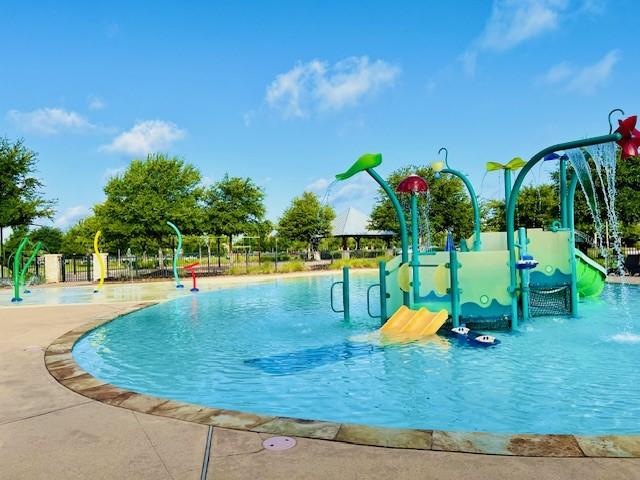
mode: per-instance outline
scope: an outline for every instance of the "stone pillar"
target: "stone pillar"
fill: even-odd
[[[45,283],[58,283],[62,281],[62,254],[44,254],[45,270]]]
[[[94,252],[92,255],[92,281],[96,282],[100,280],[100,266],[97,255]],[[100,254],[104,263],[105,269],[104,273],[105,279],[107,276],[107,271],[108,253],[100,253]]]
[[[342,259],[345,260],[349,260],[350,258],[350,251],[348,250],[342,250]]]

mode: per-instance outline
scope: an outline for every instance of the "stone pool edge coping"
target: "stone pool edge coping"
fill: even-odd
[[[208,407],[155,397],[122,389],[100,380],[80,368],[73,358],[72,349],[76,342],[96,328],[134,311],[154,305],[159,302],[137,302],[123,312],[109,318],[101,317],[71,330],[53,341],[44,352],[44,363],[49,373],[63,386],[83,396],[110,405],[142,413],[165,417],[211,426],[261,433],[318,439],[366,446],[480,454],[535,457],[579,457],[640,458],[640,435],[604,435],[598,436],[578,435],[508,434],[477,432],[452,432],[433,430],[387,428],[255,414],[231,410]]]

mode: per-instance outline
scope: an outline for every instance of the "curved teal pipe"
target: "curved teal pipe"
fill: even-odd
[[[400,226],[401,246],[402,250],[401,254],[402,264],[408,263],[408,239],[406,221],[402,207],[397,197],[387,182],[372,168],[367,168],[366,171],[381,187],[390,199],[394,208]],[[410,293],[403,291],[403,304],[408,307],[410,306]]]
[[[180,282],[177,270],[177,262],[179,253],[182,247],[182,236],[179,230],[176,225],[171,222],[167,221],[167,225],[171,227],[175,232],[178,238],[178,244],[176,250],[174,251],[173,262],[173,271],[174,277],[176,284],[176,288],[181,288],[185,287]]]
[[[480,210],[475,191],[469,179],[461,172],[447,167],[439,172],[451,174],[462,180],[466,187],[470,196],[473,208],[474,218],[474,238],[473,251],[480,251],[481,247],[480,230]]]
[[[545,155],[561,150],[566,150],[617,141],[623,137],[618,133],[612,134],[578,140],[550,146],[540,151],[529,160],[522,169],[516,179],[511,192],[507,207],[507,224],[506,228],[507,240],[507,245],[509,252],[509,258],[510,280],[509,292],[512,298],[511,305],[511,329],[518,329],[518,306],[517,283],[516,261],[514,235],[515,225],[515,210],[521,187],[527,174]]]

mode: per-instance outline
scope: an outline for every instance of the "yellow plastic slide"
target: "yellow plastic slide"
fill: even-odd
[[[388,335],[400,334],[404,339],[409,337],[417,339],[427,336],[434,335],[446,321],[448,317],[448,311],[443,309],[437,312],[431,312],[426,307],[422,307],[418,310],[413,310],[403,305],[389,319],[380,330],[381,333]]]

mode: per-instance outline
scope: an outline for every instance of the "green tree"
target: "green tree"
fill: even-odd
[[[618,218],[622,223],[622,227],[623,241],[627,244],[634,244],[640,241],[640,156],[628,158],[623,161],[618,161],[616,175],[616,187],[617,191],[616,206],[616,210],[618,214]]]
[[[124,249],[131,248],[135,251],[144,252],[161,247],[175,234],[166,224],[167,220],[176,224],[183,234],[196,233],[199,229],[201,216],[198,202],[201,198],[200,173],[194,166],[186,163],[181,159],[160,154],[151,154],[144,160],[133,160],[123,174],[111,177],[104,189],[106,200],[94,208],[97,223],[96,227],[103,231],[105,249]]]
[[[251,178],[230,177],[227,173],[224,178],[210,187],[204,194],[203,224],[205,230],[212,233],[216,236],[227,236],[229,251],[231,255],[233,244],[233,237],[240,234],[251,235],[256,235],[263,221],[266,210],[264,203],[265,195],[263,189],[254,183]]]
[[[97,218],[93,215],[80,220],[65,232],[62,239],[61,253],[68,255],[89,255],[93,250],[93,240],[96,232],[99,228]]]
[[[429,196],[420,195],[418,202],[422,223],[427,215],[427,198],[430,198],[428,209],[428,218],[430,231],[434,234],[434,240],[442,240],[442,233],[448,228],[453,229],[454,236],[457,240],[469,237],[473,231],[473,209],[464,184],[457,178],[446,174],[436,179],[432,169],[424,166],[405,166],[394,171],[388,176],[387,181],[394,190],[403,178],[411,174],[415,174],[424,178],[430,186]],[[391,202],[383,191],[379,190],[376,202],[371,213],[369,227],[378,230],[387,230],[399,233],[399,224]],[[404,211],[407,222],[407,228],[411,231],[410,216],[410,196],[405,194],[397,194]],[[420,226],[424,229],[424,224]]]
[[[58,228],[54,227],[42,226],[32,231],[30,235],[30,240],[33,242],[42,241],[42,250],[51,253],[59,253],[61,250],[64,233]]]
[[[3,245],[3,229],[9,227],[28,226],[35,218],[52,218],[54,202],[44,199],[40,191],[43,186],[42,182],[34,176],[37,163],[37,154],[25,146],[22,140],[11,142],[6,138],[0,138],[0,251],[0,276],[3,276],[6,263],[6,257]]]
[[[536,186],[527,186],[522,188],[519,193],[515,219],[516,226],[522,226],[528,228],[548,228],[554,220],[559,220],[559,197],[556,187],[550,183]],[[483,230],[492,231],[506,231],[506,225],[505,200],[490,199],[482,203]]]
[[[313,247],[313,243],[320,237],[327,237],[331,232],[331,223],[335,216],[333,209],[327,205],[322,205],[316,194],[309,192],[305,192],[300,196],[296,197],[292,200],[291,204],[284,212],[279,221],[278,230],[278,235],[286,240],[303,242],[308,245],[309,252]]]

